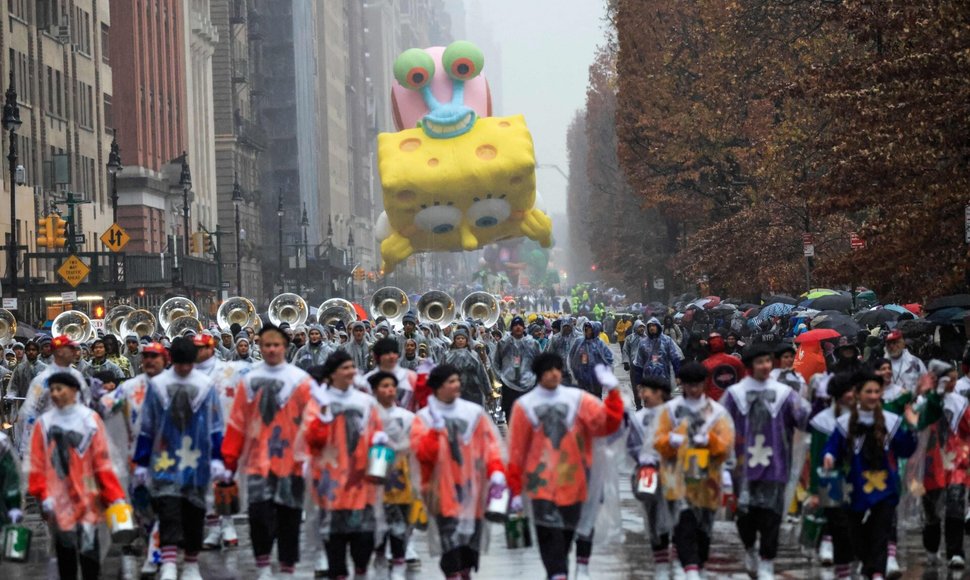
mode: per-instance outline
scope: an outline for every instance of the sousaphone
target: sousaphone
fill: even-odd
[[[13,342],[17,329],[17,321],[13,314],[7,309],[0,308],[0,343],[5,345]]]
[[[356,310],[351,302],[338,298],[334,298],[328,300],[321,304],[318,310],[318,324],[325,326],[335,325],[338,321],[343,322],[344,328],[349,328],[350,324],[354,322],[358,319]]]
[[[176,319],[187,316],[198,319],[199,311],[195,304],[187,298],[183,297],[173,297],[163,303],[159,309],[158,316],[158,321],[161,325],[163,330],[167,333],[169,327]]]
[[[118,305],[109,310],[105,318],[105,331],[118,337],[119,339],[124,340],[124,336],[122,333],[122,327],[125,319],[129,314],[135,310],[132,306],[126,305]]]
[[[61,313],[54,319],[51,329],[52,336],[56,336],[65,335],[75,342],[83,342],[88,341],[93,330],[93,327],[89,317],[80,311],[70,310]]]
[[[217,312],[217,322],[221,330],[226,332],[230,331],[233,324],[238,324],[242,328],[255,325],[257,317],[256,309],[252,302],[246,298],[240,296],[236,296],[228,299],[221,304]]]
[[[501,307],[498,299],[494,295],[480,291],[469,294],[462,302],[460,311],[462,319],[468,319],[481,320],[486,328],[490,328],[496,324],[501,313]]]
[[[158,326],[155,316],[148,310],[141,309],[134,310],[127,315],[121,325],[121,335],[125,336],[132,334],[138,337],[153,336],[157,330]]]
[[[448,294],[442,291],[432,290],[422,295],[417,304],[418,316],[420,321],[425,323],[434,324],[442,328],[449,326],[456,316],[456,305],[454,299]]]
[[[370,313],[375,320],[380,317],[384,317],[392,327],[401,325],[401,321],[410,308],[409,300],[407,295],[402,289],[395,287],[385,287],[376,291],[371,298]]]
[[[307,320],[309,315],[309,307],[306,301],[298,295],[293,293],[285,293],[277,296],[271,301],[268,310],[268,316],[272,324],[278,326],[285,322],[292,327],[304,324]]]

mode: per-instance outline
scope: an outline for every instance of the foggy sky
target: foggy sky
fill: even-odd
[[[592,62],[596,47],[604,42],[605,0],[465,0],[468,11],[467,34],[469,40],[482,43],[486,58],[485,73],[493,85],[501,83],[497,115],[524,114],[534,139],[539,164],[555,164],[568,174],[566,131],[576,111],[584,106],[589,66]],[[554,214],[565,212],[567,182],[555,169],[538,169],[538,187],[546,210]],[[500,47],[500,74],[489,68],[489,53],[486,38]],[[475,15],[484,13],[484,24]]]

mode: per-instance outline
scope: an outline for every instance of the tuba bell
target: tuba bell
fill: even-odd
[[[257,315],[255,307],[251,301],[246,298],[239,296],[229,298],[219,306],[217,313],[217,323],[221,330],[226,332],[230,331],[233,324],[237,324],[241,327],[253,326],[255,324]]]
[[[270,302],[268,310],[268,316],[272,324],[278,326],[283,323],[288,323],[291,327],[304,324],[308,318],[309,314],[309,307],[306,301],[298,295],[293,293],[285,293],[277,296]]]
[[[334,298],[326,301],[321,304],[318,310],[318,323],[324,326],[335,325],[338,321],[343,322],[345,328],[349,328],[350,324],[357,320],[357,315],[356,310],[352,304],[346,300],[338,298]]]
[[[119,339],[124,340],[124,336],[122,333],[122,327],[125,319],[129,314],[135,310],[132,306],[126,305],[119,305],[112,308],[105,317],[105,331],[118,337]]]
[[[138,337],[151,336],[155,334],[158,325],[155,316],[147,310],[141,309],[134,310],[127,315],[121,325],[121,334],[125,336],[132,334]]]
[[[464,299],[461,305],[461,318],[468,319],[481,320],[487,328],[494,326],[497,322],[501,312],[501,308],[499,302],[494,295],[484,292],[473,292]]]
[[[177,319],[181,317],[188,316],[198,319],[199,311],[195,304],[187,298],[183,297],[173,297],[163,303],[159,309],[158,316],[158,321],[161,325],[163,330],[167,332],[169,326]]]
[[[92,324],[88,316],[81,312],[73,310],[69,310],[61,313],[54,319],[51,329],[52,336],[66,335],[72,340],[78,342],[84,342],[88,340],[93,329]]]
[[[7,344],[12,342],[17,332],[17,321],[13,314],[7,309],[0,308],[0,344]]]
[[[203,330],[203,324],[195,317],[184,316],[178,318],[170,324],[166,332],[169,337],[173,339],[177,337],[182,336],[188,331],[192,331],[196,334],[200,334]]]
[[[418,316],[420,321],[426,323],[435,324],[442,328],[449,326],[454,321],[456,314],[456,306],[452,297],[443,291],[432,290],[422,295],[417,304]]]
[[[410,304],[406,293],[399,288],[393,287],[385,287],[376,291],[373,295],[371,300],[370,313],[375,320],[380,317],[386,318],[391,326],[399,326],[404,316],[408,311]]]

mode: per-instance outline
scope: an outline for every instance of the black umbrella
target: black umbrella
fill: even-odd
[[[960,308],[970,308],[970,294],[956,294],[954,295],[946,296],[935,299],[929,302],[924,310],[928,311],[932,311],[955,307]]]
[[[932,334],[937,326],[934,322],[926,319],[916,319],[912,320],[903,320],[898,323],[897,329],[901,331],[907,339],[917,336]]]
[[[852,338],[858,334],[860,327],[858,323],[846,314],[836,312],[834,313],[828,313],[820,314],[813,318],[811,325],[813,329],[831,329],[837,331],[843,336]]]
[[[779,294],[771,296],[765,300],[764,305],[776,303],[795,305],[799,303],[798,299],[786,294]]]
[[[968,313],[967,309],[956,307],[948,307],[939,310],[935,310],[927,316],[927,319],[938,324],[947,324],[962,323],[963,319]]]
[[[852,298],[839,294],[831,295],[822,296],[810,301],[809,307],[816,310],[833,310],[841,312],[847,312],[851,309],[852,303]]]
[[[854,318],[860,324],[868,328],[872,328],[892,322],[896,322],[903,314],[889,309],[880,308],[878,309],[863,311],[856,314]],[[908,318],[912,318],[911,314]]]

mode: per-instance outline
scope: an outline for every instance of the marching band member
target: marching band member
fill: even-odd
[[[578,387],[589,392],[598,398],[602,398],[602,386],[596,381],[595,368],[600,365],[612,368],[613,364],[613,356],[609,348],[600,337],[602,326],[597,322],[585,322],[582,329],[584,335],[573,343],[568,359],[569,367]]]
[[[494,363],[493,369],[502,383],[502,407],[505,417],[511,417],[513,404],[518,398],[535,387],[537,378],[532,371],[533,362],[539,353],[538,346],[533,338],[525,334],[525,323],[523,317],[516,316],[511,319],[510,333],[503,338],[497,343],[493,359]]]
[[[119,382],[128,377],[118,365],[108,359],[107,352],[104,339],[96,339],[91,344],[91,350],[92,358],[84,368],[83,373],[88,380],[99,372],[109,372],[115,376]]]
[[[314,324],[309,326],[308,335],[310,341],[296,352],[293,363],[305,371],[314,366],[318,366],[324,364],[328,357],[335,349],[328,342],[324,340],[324,330],[320,325]]]
[[[483,408],[473,403],[460,399],[461,386],[458,369],[442,364],[430,372],[428,383],[433,393],[426,406],[418,412],[412,424],[411,445],[418,463],[420,486],[433,528],[428,536],[436,543],[434,550],[441,553],[439,565],[448,580],[471,578],[471,571],[478,569],[480,549],[485,532],[483,522],[486,499],[491,491],[500,492],[506,485],[500,436]]]
[[[640,341],[646,333],[646,324],[641,320],[637,319],[633,324],[632,328],[632,332],[629,332],[621,346],[622,360],[624,370],[629,372],[631,385],[636,385],[641,384],[642,368],[638,367],[633,364],[636,359]],[[641,407],[641,401],[635,396],[635,407],[639,410]]]
[[[0,525],[19,522],[23,519],[22,504],[20,468],[12,442],[6,434],[0,432]]]
[[[7,390],[7,397],[25,397],[28,391],[29,386],[35,377],[48,366],[39,359],[40,349],[37,343],[33,341],[28,341],[24,348],[24,358],[15,369]]]
[[[416,370],[421,359],[418,356],[418,345],[416,340],[410,338],[405,340],[404,352],[404,356],[400,358],[399,365],[403,368],[409,370]]]
[[[462,399],[484,406],[492,395],[492,386],[484,365],[478,354],[470,348],[467,329],[460,327],[453,332],[452,343],[451,347],[443,357],[443,363],[459,369],[462,390],[461,395]]]
[[[849,534],[855,554],[862,562],[862,575],[875,579],[882,579],[885,574],[889,538],[893,527],[892,522],[901,491],[897,463],[900,458],[908,457],[915,451],[917,443],[915,435],[906,423],[915,426],[919,418],[911,408],[906,408],[906,419],[882,409],[882,379],[864,370],[852,379],[857,403],[850,412],[838,418],[837,427],[825,446],[824,467],[829,471],[846,463],[846,480],[851,485],[850,504],[847,513]],[[962,511],[960,527],[962,545]]]
[[[125,494],[112,468],[104,426],[96,412],[81,404],[79,393],[82,384],[73,373],[55,372],[46,377],[46,385],[53,407],[38,418],[31,435],[28,464],[28,492],[40,501],[44,516],[50,521],[59,574],[62,579],[77,578],[79,560],[83,580],[93,580],[100,577],[100,553],[96,529],[103,507],[125,500]]]
[[[686,580],[699,580],[709,555],[715,513],[721,503],[722,468],[734,443],[734,426],[724,406],[706,396],[708,372],[704,365],[692,361],[679,369],[678,376],[683,394],[665,404],[657,420],[655,444],[658,452],[663,458],[662,479],[665,499],[671,503],[674,523],[674,542],[679,560],[686,574]]]
[[[592,448],[593,438],[607,436],[617,431],[623,420],[623,402],[617,388],[619,382],[606,366],[597,367],[596,378],[608,395],[604,401],[584,391],[560,386],[563,362],[557,354],[543,353],[534,359],[531,370],[537,378],[539,387],[520,397],[513,409],[509,427],[509,485],[513,498],[513,511],[521,511],[523,492],[528,500],[536,530],[541,557],[548,576],[552,580],[565,580],[568,574],[568,553],[588,492],[588,466],[593,465]]]
[[[141,358],[139,349],[140,345],[137,335],[130,334],[125,337],[125,349],[123,355],[128,362],[130,371],[132,372],[131,377],[140,372],[141,368]]]
[[[572,349],[573,343],[583,338],[574,332],[575,320],[571,317],[566,317],[562,319],[559,333],[551,337],[547,345],[546,351],[559,355],[563,361],[569,361],[569,355]],[[567,365],[563,370],[563,375],[562,384],[566,386],[574,386],[575,382]]]
[[[111,334],[107,334],[104,338],[104,343],[107,360],[113,363],[122,371],[123,375],[117,380],[120,382],[133,376],[133,368],[128,358],[124,357],[121,351],[121,345],[115,335]]]
[[[179,545],[185,550],[181,579],[201,579],[198,564],[198,554],[202,548],[206,500],[211,480],[222,476],[225,470],[221,458],[223,423],[220,401],[211,380],[203,373],[193,368],[198,350],[190,339],[180,337],[174,340],[170,349],[172,367],[152,379],[143,405],[140,431],[133,460],[137,465],[134,474],[136,485],[147,485],[151,493],[154,510],[158,517],[162,560],[160,580],[174,580],[178,577],[177,562]]]
[[[789,387],[770,378],[774,355],[767,345],[760,343],[748,348],[742,358],[749,375],[728,389],[721,402],[732,418],[736,429],[735,449],[737,460],[733,487],[739,496],[737,527],[746,551],[745,566],[749,574],[761,580],[771,580],[774,576],[774,559],[777,553],[781,521],[785,510],[785,491],[791,469],[793,434],[796,429],[805,429],[810,411],[808,403]]]
[[[328,381],[328,387],[315,393],[316,403],[307,407],[311,417],[305,440],[312,455],[313,498],[324,514],[321,529],[329,563],[329,578],[346,578],[349,574],[346,563],[348,546],[357,577],[365,577],[375,543],[375,534],[378,530],[378,488],[365,477],[370,445],[386,445],[390,439],[383,431],[376,399],[352,387],[357,374],[352,358],[345,351],[338,351],[329,356],[322,372]]]
[[[245,475],[248,494],[248,511],[251,539],[260,579],[274,578],[269,560],[275,542],[277,546],[281,574],[292,575],[299,558],[299,534],[304,497],[303,461],[299,450],[303,431],[304,415],[312,406],[312,379],[304,371],[284,360],[288,338],[278,327],[268,324],[262,327],[259,334],[264,362],[242,375],[235,390],[235,397],[222,449],[226,470],[223,474],[223,481],[230,481],[235,470]]]
[[[356,381],[359,388],[369,393],[370,387],[367,381],[369,377],[379,371],[394,374],[398,381],[397,389],[398,405],[409,410],[413,409],[415,388],[418,382],[418,376],[415,371],[403,368],[399,363],[399,345],[397,341],[389,338],[377,340],[372,349],[373,355],[376,365],[375,369],[363,375],[363,381]]]
[[[385,542],[390,543],[391,563],[391,580],[404,580],[408,566],[407,557],[407,548],[411,533],[410,519],[412,506],[416,498],[412,486],[410,465],[412,460],[410,435],[414,414],[397,405],[397,379],[393,374],[380,371],[371,375],[368,380],[379,406],[379,413],[382,425],[389,439],[389,445],[395,452],[395,461],[384,487],[383,501],[385,522],[388,528],[386,539],[377,549],[378,561],[385,556]]]
[[[232,361],[236,361],[249,364],[253,364],[257,361],[253,351],[252,339],[244,332],[240,332],[236,337],[234,351],[230,359]]]
[[[355,366],[359,369],[367,371],[368,367],[368,361],[370,354],[370,345],[366,339],[366,328],[363,322],[358,321],[351,324],[350,329],[352,337],[348,342],[341,346],[341,349],[349,353],[354,360]]]
[[[426,337],[417,329],[418,319],[414,313],[409,311],[402,318],[403,331],[395,337],[399,344],[398,352],[402,354],[405,350],[405,344],[407,339],[414,339],[417,345],[423,344],[427,344]]]
[[[82,404],[86,403],[89,396],[86,378],[79,372],[70,366],[74,359],[79,347],[78,343],[65,335],[60,335],[50,342],[51,354],[51,361],[44,370],[31,381],[23,406],[20,408],[16,425],[17,433],[15,440],[19,447],[21,456],[26,454],[30,436],[30,431],[38,417],[51,408],[51,400],[48,381],[51,375],[58,373],[67,373],[73,375],[77,380],[80,386],[79,396]]]

